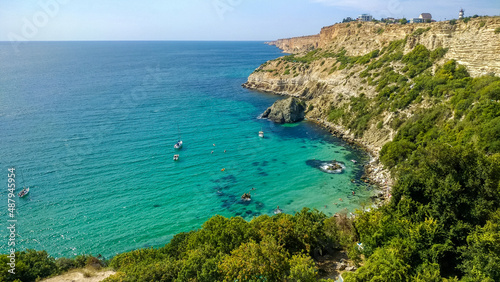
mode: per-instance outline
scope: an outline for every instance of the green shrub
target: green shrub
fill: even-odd
[[[482,21],[479,23],[479,27],[481,28],[485,26],[486,25],[486,21]]]
[[[419,28],[412,33],[412,36],[419,36],[428,31],[432,28],[430,27],[426,28]]]
[[[497,27],[494,31],[495,34],[499,34],[500,32],[500,27]]]
[[[382,129],[383,127],[383,121],[379,121],[377,124],[377,129]]]

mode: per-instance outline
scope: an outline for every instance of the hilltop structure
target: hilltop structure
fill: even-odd
[[[369,22],[373,20],[373,17],[371,15],[367,14],[363,14],[359,16],[358,17],[358,21],[360,21]]]
[[[459,20],[463,19],[464,17],[464,9],[461,9],[459,13]]]
[[[420,14],[419,18],[423,20],[424,22],[428,22],[432,21],[432,15],[429,13],[423,13],[421,14]]]

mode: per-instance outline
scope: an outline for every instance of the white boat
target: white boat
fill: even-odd
[[[21,174],[23,185],[23,190],[21,190],[18,194],[19,197],[22,198],[28,194],[30,190],[29,186],[28,188],[24,187],[24,177],[21,169]]]
[[[18,195],[21,199],[22,198],[28,194],[30,189],[29,190],[29,186],[28,188],[24,188]]]
[[[183,143],[182,140],[179,140],[174,146],[175,149],[178,149],[182,148]]]
[[[173,160],[176,161],[178,161],[179,157],[179,155],[177,154],[173,156]]]
[[[175,149],[181,149],[183,145],[183,144],[180,133],[179,127],[177,124],[178,130],[179,140],[174,146]]]
[[[264,137],[264,133],[261,129],[261,131],[259,131],[259,137],[263,138]]]

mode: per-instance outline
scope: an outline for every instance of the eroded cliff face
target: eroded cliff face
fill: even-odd
[[[418,36],[411,36],[406,47],[409,52],[415,45],[421,44],[431,50],[441,47],[449,49],[446,58],[455,60],[467,67],[472,76],[478,76],[490,73],[500,74],[500,34],[494,32],[500,25],[500,17],[470,19],[467,23],[459,21],[454,26],[447,22],[440,22],[424,24],[392,24],[388,25],[380,23],[366,22],[360,25],[356,22],[338,24],[322,28],[319,35],[278,40],[269,44],[274,45],[288,53],[298,53],[318,48],[337,50],[345,48],[348,55],[356,56],[368,53],[376,49],[380,49],[392,41],[399,40],[411,35],[419,29],[430,29]]]
[[[431,51],[440,47],[449,49],[443,57],[435,62],[431,70],[451,59],[466,67],[471,76],[491,74],[500,75],[500,34],[494,31],[500,27],[500,17],[471,19],[468,23],[460,22],[453,26],[448,22],[441,22],[425,24],[391,25],[376,23],[363,23],[358,28],[358,23],[340,24],[323,28],[318,36],[295,38],[277,41],[273,43],[287,52],[303,54],[314,46],[321,48],[321,52],[339,52],[344,49],[347,56],[361,56],[388,46],[393,41],[407,39],[402,51],[405,55],[420,43]],[[281,59],[267,62],[251,74],[244,86],[251,89],[300,98],[307,103],[306,118],[322,123],[334,133],[346,139],[355,141],[363,145],[376,157],[383,145],[393,139],[397,132],[389,126],[394,119],[412,116],[417,109],[413,106],[394,112],[382,112],[382,121],[371,122],[361,137],[340,124],[328,122],[328,115],[333,107],[338,107],[348,103],[350,98],[364,95],[369,98],[374,98],[378,93],[375,85],[366,82],[361,74],[367,67],[363,64],[356,64],[343,69],[338,58],[325,56],[321,58],[301,63],[291,63]],[[391,66],[398,73],[404,74],[401,70],[405,66],[400,62],[391,62]],[[424,99],[418,107],[425,107],[428,102]]]
[[[281,39],[271,42],[267,42],[267,44],[275,46],[282,50],[286,53],[298,53],[312,50],[318,48],[320,40],[320,35],[312,35],[310,36],[305,36],[285,39]]]

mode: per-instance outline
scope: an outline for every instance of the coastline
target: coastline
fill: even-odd
[[[390,201],[392,188],[395,183],[388,169],[384,168],[383,164],[380,163],[379,158],[380,148],[371,145],[361,140],[348,135],[343,127],[327,121],[327,119],[322,119],[317,118],[307,120],[315,123],[329,131],[334,136],[343,140],[349,144],[357,147],[368,154],[370,157],[370,162],[364,165],[364,174],[361,178],[364,182],[372,185],[376,187],[374,194],[371,198],[372,200],[373,207],[378,207]]]
[[[376,187],[374,193],[371,197],[372,207],[376,208],[390,201],[392,188],[395,182],[391,175],[390,171],[383,166],[379,161],[379,156],[381,147],[375,146],[353,136],[344,127],[334,123],[329,122],[326,118],[320,118],[311,116],[306,112],[305,119],[316,124],[329,131],[334,136],[344,141],[349,144],[354,146],[367,153],[370,157],[370,162],[364,165],[364,173],[361,180]],[[276,92],[265,89],[260,89],[256,86],[251,84],[247,81],[241,87],[254,91],[281,96],[297,98],[305,102],[299,95],[295,95],[284,92]]]

